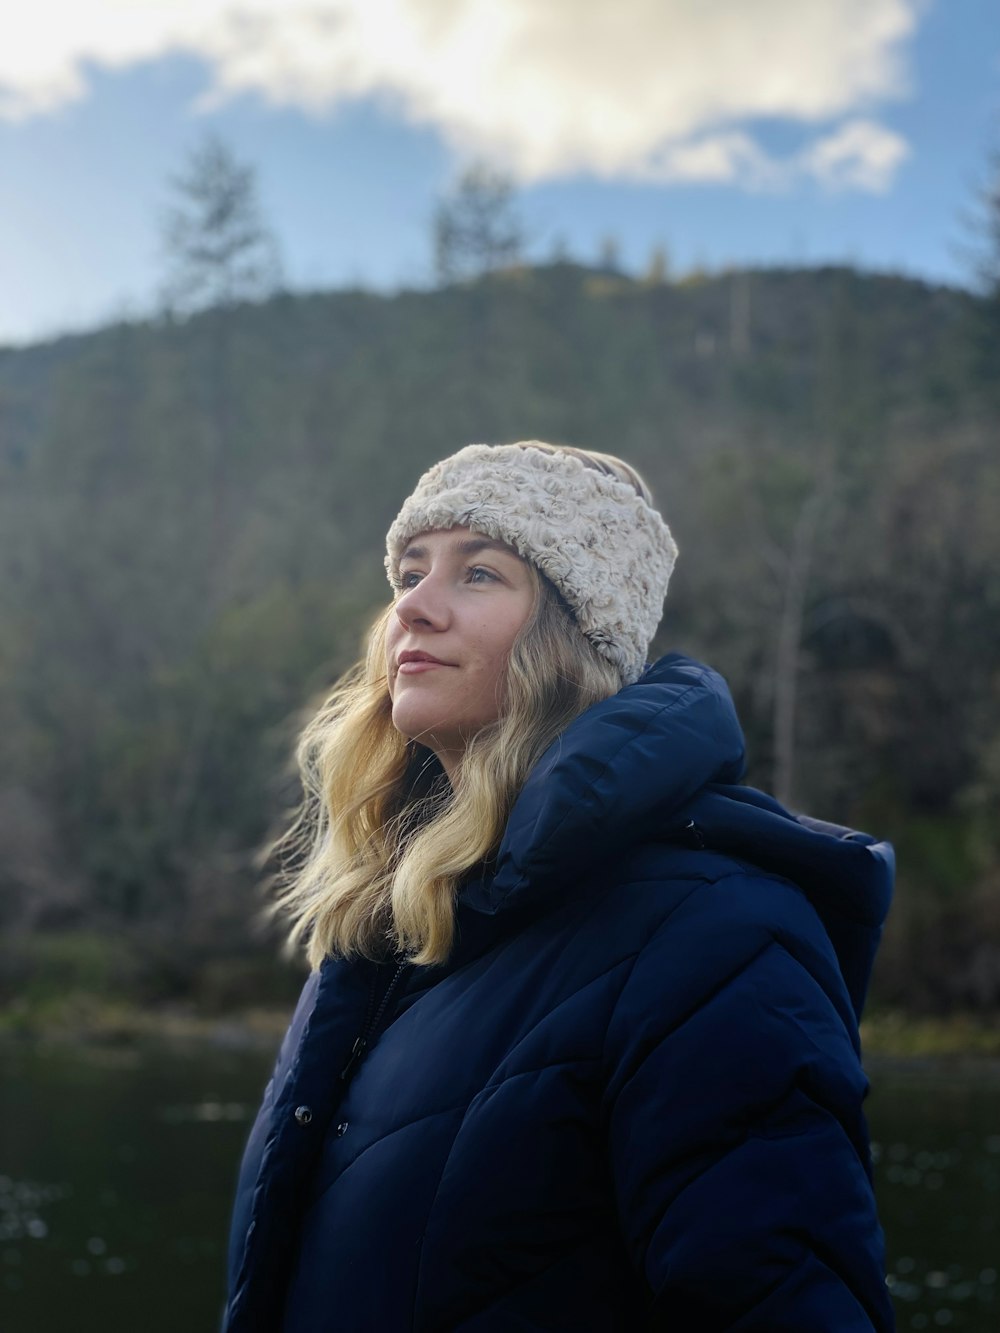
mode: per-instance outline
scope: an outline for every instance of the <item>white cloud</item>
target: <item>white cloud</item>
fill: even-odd
[[[786,189],[804,177],[814,178],[828,191],[857,190],[883,194],[890,187],[898,168],[911,152],[903,137],[871,120],[854,119],[809,142],[803,150],[781,160],[768,155],[748,135],[740,131],[724,132],[665,147],[651,157],[640,174],[644,178],[656,182],[738,183],[750,190],[773,191]]]
[[[909,155],[909,147],[901,137],[873,121],[858,119],[846,123],[830,134],[814,142],[801,156],[801,168],[830,190],[857,189],[880,193],[888,189],[898,167]]]
[[[654,182],[682,181],[706,184],[718,184],[738,181],[750,189],[782,188],[788,181],[788,168],[767,155],[746,132],[734,130],[710,134],[685,141],[667,143],[653,152],[635,173],[642,178]]]
[[[861,115],[907,91],[902,52],[924,0],[602,0],[173,0],[34,0],[0,29],[0,117],[13,121],[53,111],[87,95],[90,64],[116,70],[174,52],[198,56],[210,71],[202,110],[243,93],[319,115],[360,98],[379,97],[412,122],[435,127],[458,152],[491,156],[525,182],[580,172],[618,178],[739,182],[752,188],[769,188],[805,173],[837,188],[883,189],[906,151],[898,137]],[[821,137],[792,161],[772,162],[740,123],[770,116],[816,127]]]

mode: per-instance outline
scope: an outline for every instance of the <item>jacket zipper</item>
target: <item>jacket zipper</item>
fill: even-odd
[[[383,995],[381,1001],[373,1017],[372,1012],[375,994],[377,973],[373,980],[368,1003],[368,1013],[362,1032],[354,1041],[347,1063],[340,1074],[340,1079],[346,1083],[351,1080],[366,1052],[385,1010],[390,998],[402,975],[409,965],[406,961],[399,963],[395,973]]]

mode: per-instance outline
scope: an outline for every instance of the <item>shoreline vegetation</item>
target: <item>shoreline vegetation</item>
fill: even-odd
[[[152,1042],[205,1044],[231,1050],[265,1050],[276,1047],[290,1019],[293,1005],[243,1006],[215,1013],[191,1003],[148,1005],[77,992],[35,1003],[18,999],[0,1008],[0,1041],[54,1044],[73,1043],[127,1046]],[[877,1009],[861,1023],[862,1050],[866,1062],[973,1061],[1000,1066],[1000,1023],[984,1014],[957,1013],[946,1016],[911,1015],[899,1010]]]

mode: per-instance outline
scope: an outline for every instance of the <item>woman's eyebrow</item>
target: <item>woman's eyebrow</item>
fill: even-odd
[[[454,549],[459,555],[470,556],[486,550],[495,550],[520,560],[521,558],[514,549],[505,543],[486,538],[469,538],[458,543]],[[416,544],[407,547],[399,557],[400,561],[407,559],[424,559],[427,555],[427,548]]]
[[[486,538],[470,538],[459,543],[457,549],[460,554],[467,555],[473,555],[485,550],[494,550],[511,556],[517,559],[521,558],[513,548],[507,544],[499,541]]]

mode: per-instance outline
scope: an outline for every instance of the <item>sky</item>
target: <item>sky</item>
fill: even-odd
[[[287,286],[297,291],[360,285],[387,291],[433,285],[432,221],[437,204],[471,162],[487,163],[513,180],[529,258],[543,262],[558,253],[596,263],[604,237],[614,236],[623,269],[640,274],[661,245],[675,274],[745,265],[848,263],[947,284],[970,283],[976,195],[1000,146],[1000,5],[994,0],[174,0],[33,0],[0,13],[0,345],[18,345],[154,312],[165,273],[162,237],[174,179],[207,132],[220,136],[256,172],[262,210],[279,243]]]

